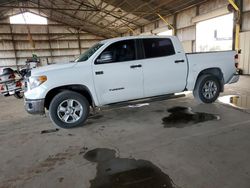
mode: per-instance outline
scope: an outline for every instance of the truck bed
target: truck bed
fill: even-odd
[[[188,62],[189,69],[188,72],[187,86],[188,90],[193,90],[194,86],[195,86],[195,82],[198,75],[202,70],[212,68],[216,68],[220,69],[223,75],[225,84],[228,83],[236,71],[235,63],[234,58],[235,60],[236,51],[218,51],[214,52],[204,52],[188,53],[186,54]]]

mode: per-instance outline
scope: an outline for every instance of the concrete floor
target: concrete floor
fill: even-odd
[[[67,130],[61,129],[55,133],[41,134],[42,130],[54,128],[48,117],[28,115],[23,108],[23,101],[12,97],[6,98],[0,97],[1,112],[0,117],[0,187],[73,187],[79,187],[86,188],[90,187],[90,181],[96,177],[96,163],[87,161],[83,156],[85,152],[97,148],[114,149],[120,158],[147,160],[159,168],[173,180],[175,187],[188,188],[250,188],[250,110],[242,110],[217,102],[210,105],[197,104],[190,93],[187,97],[152,103],[150,105],[137,108],[123,108],[102,111],[96,116],[88,120],[87,124],[83,127]],[[164,128],[161,119],[169,115],[167,109],[177,106],[192,107],[193,112],[204,112],[220,116],[220,120],[214,120],[195,124],[191,123],[176,127]],[[243,76],[239,83],[226,87],[226,91],[221,95],[236,94],[250,97],[250,77]]]

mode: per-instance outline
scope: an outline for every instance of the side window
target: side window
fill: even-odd
[[[136,59],[135,46],[135,41],[133,40],[126,40],[124,41],[120,41],[112,44],[105,49],[97,59],[96,62],[96,64],[100,64],[116,62],[121,62],[134,60]]]
[[[145,54],[145,58],[153,58],[167,56],[173,55],[175,54],[175,50],[173,45],[170,39],[160,38],[156,38],[154,39],[143,39],[143,43]]]

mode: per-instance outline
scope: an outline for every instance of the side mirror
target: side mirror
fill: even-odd
[[[111,51],[106,51],[105,53],[104,51],[96,61],[98,64],[107,63],[109,63],[113,61],[113,55]]]

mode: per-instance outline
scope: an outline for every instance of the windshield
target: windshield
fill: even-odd
[[[96,44],[90,48],[82,54],[76,59],[75,58],[74,62],[79,62],[88,60],[103,44],[99,43]]]

